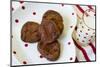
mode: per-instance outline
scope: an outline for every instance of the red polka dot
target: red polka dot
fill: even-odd
[[[71,14],[74,15],[74,13]]]
[[[25,6],[22,6],[23,11],[25,8]]]
[[[64,6],[64,4],[60,4],[63,6]]]
[[[89,17],[88,13],[86,16],[87,17]]]
[[[84,28],[84,26],[81,27]]]
[[[68,42],[68,45],[72,44],[70,43],[72,42]]]
[[[20,21],[17,19],[15,19],[15,22],[18,23]]]
[[[82,22],[79,23],[82,24]]]
[[[73,26],[70,26],[70,28],[73,28]]]
[[[13,54],[16,54],[16,51],[13,51]]]
[[[12,11],[14,11],[14,8],[12,6]]]
[[[85,34],[88,35],[88,33]]]
[[[77,40],[79,40],[78,37]]]
[[[24,1],[20,1],[21,4],[25,2]]]
[[[71,60],[74,58],[70,57],[70,61]]]
[[[81,29],[80,32],[82,32]]]
[[[85,36],[84,38],[86,38]]]
[[[25,44],[25,47],[28,47],[28,44]]]
[[[36,12],[33,12],[33,15],[36,15]]]
[[[80,38],[80,33],[79,36]]]
[[[90,37],[93,38],[93,36]]]
[[[90,31],[90,29],[87,30]]]
[[[41,56],[40,54],[40,58],[43,58],[42,54]]]
[[[81,41],[84,42],[84,40]]]
[[[23,61],[23,64],[27,64],[27,62],[25,61]]]

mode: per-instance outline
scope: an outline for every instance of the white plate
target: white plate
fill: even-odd
[[[39,3],[29,2],[25,2],[21,4],[20,4],[17,2],[13,2],[12,5],[14,9],[14,6],[17,6],[13,4],[14,3],[18,3],[17,7],[18,5],[18,7],[12,11],[12,34],[13,38],[12,39],[12,51],[13,57],[16,57],[13,59],[12,60],[13,64],[11,65],[23,65],[23,61],[26,61],[28,65],[29,64],[38,64],[53,63],[71,62],[74,62],[75,60],[76,55],[75,46],[72,40],[72,39],[71,35],[73,30],[75,26],[77,21],[77,17],[75,12],[72,6],[74,5],[70,5],[54,4]],[[25,47],[25,45],[26,43],[21,40],[20,35],[21,29],[24,23],[25,25],[25,22],[30,21],[35,21],[39,23],[40,25],[42,18],[43,14],[48,10],[54,10],[58,12],[62,15],[64,22],[63,21],[64,27],[64,29],[62,34],[59,39],[58,39],[61,45],[61,49],[60,58],[56,61],[49,61],[44,58],[40,58],[40,54],[37,49],[37,43],[31,43],[33,44],[27,43],[28,45],[28,47]],[[18,19],[18,23],[15,22],[16,19]],[[13,51],[16,51],[16,54],[13,54]],[[22,6],[26,7],[24,8],[26,9],[22,9]],[[35,12],[36,14],[34,15],[33,13]],[[16,58],[16,60],[14,59]],[[17,60],[17,62],[15,61]]]

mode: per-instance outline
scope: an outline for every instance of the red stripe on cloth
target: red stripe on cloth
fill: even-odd
[[[77,8],[83,13],[84,13],[84,10],[78,5],[76,5]]]
[[[81,50],[83,54],[85,59],[86,59],[87,62],[90,62],[90,60],[86,52],[82,47],[78,45],[74,39],[72,38],[77,48]]]
[[[89,43],[89,44],[92,49],[94,53],[95,55],[96,53],[96,49],[92,43]]]
[[[91,9],[93,9],[91,5],[89,5],[87,6]]]
[[[93,12],[95,12],[95,8],[94,10],[91,5],[88,5],[88,7],[90,10],[91,8]]]
[[[80,11],[83,13],[85,13],[86,16],[87,15],[88,16],[87,12],[86,14],[85,12],[79,5],[76,5],[76,6],[79,10]]]

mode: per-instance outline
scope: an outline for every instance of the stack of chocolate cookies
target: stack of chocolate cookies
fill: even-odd
[[[32,21],[28,21],[27,24],[26,22],[22,28],[21,33],[21,38],[24,42],[35,43],[33,42],[38,42],[38,47],[37,45],[38,50],[42,56],[46,58],[47,60],[51,61],[55,61],[59,58],[60,54],[60,44],[57,39],[58,39],[62,32],[64,27],[63,22],[62,16],[57,12],[53,10],[48,10],[48,11],[44,13],[40,26],[38,23]]]

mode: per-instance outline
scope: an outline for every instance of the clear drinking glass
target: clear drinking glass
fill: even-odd
[[[75,29],[72,34],[72,36],[76,42],[79,42],[81,46],[86,46],[90,44],[88,43],[91,43],[95,41],[95,24],[96,24],[95,20],[96,16],[95,18],[96,15],[94,10],[92,9],[88,9],[83,13],[82,18],[78,19],[80,18],[77,19],[77,24]]]

